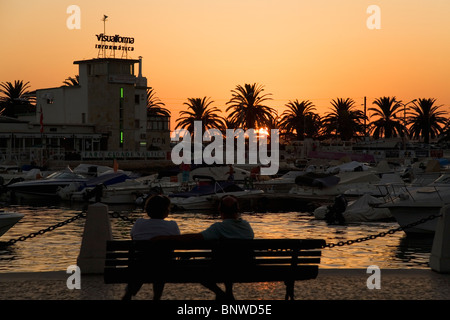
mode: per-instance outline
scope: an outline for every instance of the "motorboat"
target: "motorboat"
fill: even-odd
[[[24,214],[16,212],[8,212],[0,211],[0,237],[4,234],[10,229],[18,222],[24,217]]]
[[[194,179],[198,181],[197,185],[187,192],[173,193],[169,195],[173,209],[176,210],[213,210],[217,208],[218,202],[223,196],[230,195],[236,196],[237,198],[250,195],[263,194],[264,190],[254,189],[244,189],[235,183],[226,181],[217,181],[210,177],[194,176]]]
[[[290,194],[311,199],[331,200],[338,195],[343,194],[350,189],[358,189],[363,188],[370,184],[378,183],[380,181],[380,177],[375,173],[368,171],[355,171],[351,172],[342,172],[337,174],[317,173],[312,172],[307,174],[298,176],[295,181],[296,185],[289,192]]]
[[[84,182],[88,180],[88,178],[80,174],[73,172],[70,168],[66,168],[65,170],[53,172],[45,178],[18,182],[8,185],[8,190],[11,194],[15,195],[19,195],[27,197],[58,197],[57,192],[58,189],[67,186],[72,183],[77,182]]]
[[[258,189],[260,189],[268,193],[288,193],[295,185],[295,180],[297,176],[303,175],[307,173],[306,171],[295,170],[291,170],[286,173],[280,177],[262,181],[254,181],[253,186]]]
[[[387,202],[380,207],[389,209],[392,215],[398,223],[404,230],[405,234],[433,234],[435,230],[437,222],[436,218],[424,222],[415,226],[406,228],[404,227],[430,217],[432,215],[439,215],[442,207],[450,203],[450,174],[443,174],[432,183],[425,186],[406,186],[400,189],[396,195],[386,196]]]
[[[344,223],[363,222],[385,221],[389,221],[393,220],[393,216],[391,214],[389,209],[385,208],[380,208],[379,206],[385,203],[384,199],[372,196],[369,194],[364,194],[359,199],[347,202],[344,198],[337,196],[333,205],[324,205],[315,209],[313,213],[316,219],[334,221],[339,221]],[[340,201],[343,203],[339,206],[336,202]],[[343,208],[340,210],[337,208]]]
[[[229,177],[228,173],[230,170],[229,165],[216,165],[214,166],[200,166],[193,169],[189,172],[189,181],[194,181],[196,176],[207,176],[211,177],[217,181],[227,181]],[[234,177],[233,180],[234,182],[243,183],[245,180],[250,178],[250,172],[235,166],[233,166]],[[177,181],[183,181],[182,173],[177,174]]]
[[[74,182],[65,187],[58,189],[57,194],[61,199],[76,202],[100,202],[110,204],[120,204],[135,203],[137,198],[143,194],[148,192],[150,187],[146,180],[140,180],[131,178],[131,177],[123,172],[116,172],[107,172],[89,180],[84,182]]]
[[[378,197],[382,197],[394,192],[394,193],[402,187],[406,185],[405,181],[401,177],[400,173],[386,173],[382,174],[380,180],[375,183],[371,182],[364,185],[358,184],[356,188],[351,188],[345,191],[344,194],[349,197],[358,197],[367,194]]]

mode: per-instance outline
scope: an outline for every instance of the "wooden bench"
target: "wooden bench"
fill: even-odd
[[[189,241],[171,240],[145,241],[124,240],[107,242],[107,248],[104,273],[104,280],[105,284],[138,282],[145,283],[152,283],[160,281],[167,283],[201,283],[207,281],[218,283],[230,282],[235,283],[266,282],[283,281],[286,285],[286,293],[285,300],[294,299],[294,287],[295,281],[313,279],[317,277],[321,251],[325,244],[325,240],[307,239],[256,239],[252,240]]]

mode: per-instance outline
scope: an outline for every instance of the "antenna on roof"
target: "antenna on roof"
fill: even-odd
[[[106,58],[106,45],[105,47],[103,38],[106,37],[106,22],[108,17],[107,15],[103,15],[103,17],[101,20],[103,21],[104,27],[103,35],[102,36],[100,48],[98,54],[98,58]]]

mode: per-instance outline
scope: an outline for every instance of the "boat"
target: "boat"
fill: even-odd
[[[381,175],[381,177],[379,181],[369,183],[361,185],[362,184],[358,184],[356,188],[351,188],[345,191],[344,194],[349,197],[358,197],[367,194],[378,197],[382,197],[387,195],[398,190],[406,185],[405,181],[402,178],[400,173],[386,173]]]
[[[286,173],[280,177],[262,181],[257,181],[253,182],[253,186],[258,189],[260,189],[268,193],[288,193],[295,185],[295,181],[296,177],[301,175],[306,174],[306,171],[295,170],[291,170]]]
[[[386,197],[387,202],[379,207],[388,208],[399,225],[403,228],[411,224],[427,218],[433,215],[439,215],[441,208],[445,205],[450,204],[450,174],[443,174],[432,183],[425,186],[408,185],[402,188],[395,194]],[[403,229],[406,234],[434,234],[436,227],[437,219],[432,219],[412,227]]]
[[[350,189],[359,189],[367,186],[367,184],[373,183],[377,183],[380,181],[380,177],[375,173],[368,171],[357,171],[353,172],[342,172],[337,174],[323,173],[315,173],[313,172],[298,176],[295,181],[296,185],[288,193],[299,197],[303,197],[311,199],[319,199],[332,201],[334,197],[343,194]]]
[[[227,181],[229,177],[228,173],[230,170],[229,165],[213,165],[209,166],[200,166],[193,169],[189,172],[189,181],[195,181],[195,177],[202,176],[208,176],[213,178],[217,181]],[[245,170],[240,168],[236,166],[233,166],[234,175],[233,182],[243,183],[246,179],[250,178],[250,171]],[[177,173],[177,181],[183,181],[182,173]]]
[[[88,180],[88,178],[80,174],[73,172],[70,168],[66,168],[65,170],[53,172],[53,173],[44,178],[27,181],[23,181],[14,183],[7,186],[8,190],[11,194],[16,196],[18,195],[26,197],[58,197],[57,192],[58,189],[67,186],[72,183],[77,182],[84,182]]]
[[[59,188],[57,192],[58,195],[61,199],[76,202],[100,202],[110,204],[122,204],[135,203],[137,198],[149,191],[150,187],[147,180],[143,179],[137,179],[131,178],[127,173],[117,171],[119,172],[107,172],[89,180],[84,182],[74,182],[65,187]]]
[[[4,234],[10,229],[18,222],[24,217],[24,214],[15,212],[8,212],[0,211],[0,237]]]
[[[207,176],[194,176],[193,178],[198,181],[197,185],[187,192],[173,193],[169,195],[173,210],[213,210],[217,208],[218,202],[223,196],[230,195],[236,196],[237,198],[249,195],[262,194],[265,192],[258,189],[245,189],[233,182],[223,181],[219,181]]]
[[[314,210],[313,214],[316,219],[333,221],[333,222],[337,221],[343,223],[364,222],[387,221],[393,220],[393,216],[391,214],[389,209],[378,207],[385,203],[384,199],[372,196],[369,194],[364,194],[358,199],[347,202],[345,198],[337,196],[333,205],[324,205]],[[340,206],[335,202],[338,202],[341,201],[341,210],[335,210]]]

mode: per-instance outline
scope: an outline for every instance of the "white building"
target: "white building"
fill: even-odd
[[[170,117],[148,118],[147,113],[147,79],[142,76],[142,60],[109,58],[99,58],[73,62],[79,66],[79,84],[74,86],[64,86],[36,90],[36,113],[33,117],[23,116],[18,118],[29,122],[4,121],[0,130],[0,148],[4,153],[21,151],[27,153],[29,148],[56,149],[63,153],[67,161],[75,157],[104,158],[111,154],[118,159],[123,152],[130,158],[154,157],[161,158],[170,147]],[[139,65],[138,76],[135,75],[135,64]],[[152,149],[153,155],[147,154]],[[155,150],[161,150],[157,155]]]

